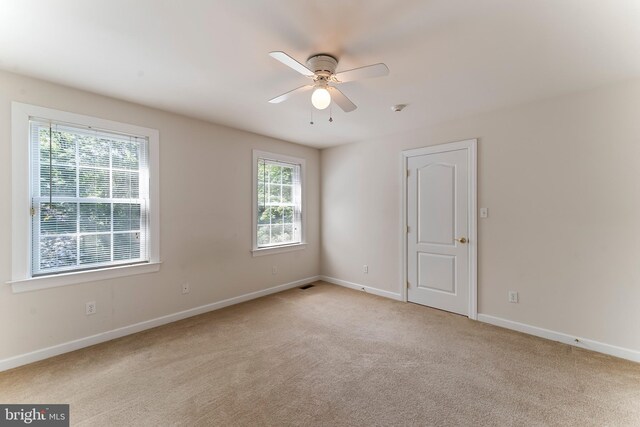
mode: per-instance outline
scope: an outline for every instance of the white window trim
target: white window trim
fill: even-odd
[[[12,101],[12,272],[10,284],[14,293],[89,282],[157,271],[160,267],[159,196],[159,134],[158,130],[62,111]],[[149,144],[149,170],[150,174],[149,191],[150,202],[149,217],[149,262],[140,264],[109,267],[92,270],[54,274],[47,276],[32,277],[30,263],[31,252],[30,197],[29,117],[36,117],[130,134],[148,138]]]
[[[252,187],[252,251],[253,256],[260,256],[288,252],[305,249],[307,245],[306,239],[306,163],[305,159],[279,154],[257,150],[253,150],[252,167],[253,172]],[[295,164],[300,164],[301,196],[301,207],[302,211],[301,222],[301,242],[293,244],[286,244],[270,247],[258,248],[257,243],[257,194],[258,162],[258,158],[266,158],[272,160]]]

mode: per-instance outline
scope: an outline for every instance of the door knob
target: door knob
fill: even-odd
[[[468,242],[468,240],[464,237],[462,237],[458,239],[453,239],[456,241],[462,244],[464,244]]]

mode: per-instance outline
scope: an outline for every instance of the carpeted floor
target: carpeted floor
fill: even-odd
[[[70,403],[72,425],[136,426],[193,425],[363,425],[511,425],[640,426],[640,365],[476,322],[455,315],[412,304],[402,303],[319,282],[308,290],[295,289],[192,318],[57,357],[0,374],[0,403]]]

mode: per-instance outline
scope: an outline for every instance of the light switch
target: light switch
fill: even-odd
[[[488,208],[480,208],[480,217],[483,218],[487,218],[488,216]]]

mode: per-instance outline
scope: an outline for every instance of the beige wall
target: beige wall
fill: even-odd
[[[631,81],[581,93],[564,96],[435,126],[404,134],[322,150],[322,271],[324,275],[393,292],[400,292],[400,151],[407,149],[478,137],[478,207],[489,207],[489,219],[479,219],[479,312],[502,318],[640,351],[640,168],[640,81]],[[508,289],[520,292],[520,304],[507,303]],[[369,264],[369,274],[362,274],[362,264]]]
[[[0,71],[0,200],[11,200],[10,102],[14,100],[159,129],[160,135],[162,270],[158,273],[17,294],[4,284],[11,276],[11,204],[0,205],[0,360],[5,358],[319,274],[322,260],[322,274],[392,292],[400,292],[400,150],[471,138],[479,138],[479,206],[490,208],[490,218],[479,220],[479,312],[640,351],[638,302],[640,298],[640,193],[638,163],[640,156],[640,80],[503,110],[390,137],[323,150],[321,156],[317,150],[176,115]],[[307,250],[253,258],[249,251],[251,244],[251,152],[254,148],[307,158]],[[84,303],[97,300],[98,314],[86,317]],[[507,290],[519,290],[520,304],[507,304]],[[179,285],[187,279],[192,293],[182,296]],[[369,274],[362,274],[362,264],[369,264]],[[271,266],[278,265],[278,275],[271,275]]]
[[[13,356],[255,291],[319,274],[319,154],[318,150],[208,123],[0,71],[0,200],[6,201],[0,205],[0,360]],[[160,133],[161,271],[157,273],[16,294],[5,284],[11,276],[11,199],[11,101],[18,101],[158,129]],[[253,148],[305,158],[307,166],[307,248],[301,251],[252,258],[251,254],[252,204],[251,161]],[[85,316],[85,301],[97,301],[97,315]],[[181,295],[181,282],[190,281],[191,293]],[[277,275],[270,274],[273,264],[278,267]]]

